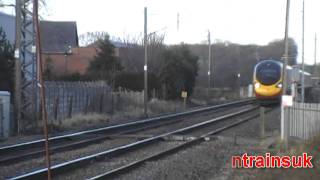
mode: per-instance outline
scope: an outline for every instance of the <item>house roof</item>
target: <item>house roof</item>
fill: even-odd
[[[40,24],[41,39],[42,47],[42,52],[45,53],[64,53],[68,52],[69,45],[71,48],[78,47],[78,38],[77,27],[76,22],[72,21],[58,21],[60,22],[52,21],[41,21]]]

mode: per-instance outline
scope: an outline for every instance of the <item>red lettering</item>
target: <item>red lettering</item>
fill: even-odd
[[[247,153],[245,153],[244,155],[243,153],[242,159],[243,163],[243,167],[248,168],[248,164],[247,159],[248,161]]]
[[[232,156],[232,166],[233,168],[237,168],[241,167],[248,168],[256,167],[257,168],[291,168],[289,167],[297,168],[313,168],[313,166],[312,162],[313,156],[308,156],[308,154],[306,153],[302,153],[302,155],[298,156],[273,156],[269,154],[271,153],[265,153],[265,156],[260,156],[262,155],[256,156],[248,156],[246,152],[241,156]]]
[[[256,159],[255,166],[258,168],[264,168],[265,166],[264,157],[262,156],[257,156]]]
[[[266,167],[269,168],[270,168],[270,153],[266,153]]]
[[[313,156],[307,156],[307,153],[303,153],[303,167],[305,168],[309,167],[307,168],[313,168],[313,164],[311,163],[312,157]]]
[[[239,156],[232,156],[232,168],[242,167],[241,157]]]
[[[302,163],[301,160],[302,162],[302,157],[301,156],[297,157],[298,156],[292,156],[292,167],[295,168],[301,168],[302,167]]]
[[[289,160],[291,160],[289,156],[283,156],[281,159],[282,163],[282,167],[285,168],[289,168],[291,165],[291,161]]]
[[[253,166],[253,161],[255,161],[255,156],[249,156],[249,167],[252,168]]]
[[[271,167],[274,168],[275,166],[279,168],[280,166],[281,168],[281,163],[280,165],[281,161],[281,158],[278,156],[272,156],[271,159]]]

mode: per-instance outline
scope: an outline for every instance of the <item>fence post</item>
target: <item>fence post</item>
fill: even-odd
[[[103,109],[103,99],[104,95],[103,92],[100,96],[100,101],[99,108],[99,112],[102,113]]]
[[[88,113],[89,99],[89,94],[86,94],[85,105],[84,113],[87,114]]]
[[[114,111],[114,93],[112,89],[111,91],[111,115],[113,115]]]
[[[70,98],[68,112],[68,118],[72,118],[72,111],[73,101],[73,97],[71,94]]]
[[[260,121],[261,125],[261,138],[264,138],[265,136],[265,107],[261,106],[260,108],[260,112],[261,122]]]
[[[54,120],[57,120],[58,115],[59,101],[59,96],[57,96],[55,100],[54,109]]]

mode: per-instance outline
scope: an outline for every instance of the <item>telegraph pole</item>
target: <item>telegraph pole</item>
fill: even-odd
[[[177,31],[179,31],[179,27],[180,23],[179,20],[180,22],[180,15],[178,11],[177,16]]]
[[[314,44],[315,42],[314,46],[315,50],[314,48],[314,69],[313,72],[314,70],[313,74],[314,76],[318,74],[316,74],[317,68],[317,34],[315,34],[315,39]]]
[[[283,88],[282,95],[286,95],[287,85],[287,73],[286,68],[288,64],[288,34],[289,18],[289,12],[290,4],[290,0],[287,0],[286,11],[285,29],[285,39],[284,37],[285,45],[285,50],[283,58],[284,63],[282,71],[283,73]]]
[[[282,95],[286,95],[287,94],[286,89],[287,91],[287,72],[286,68],[288,63],[288,34],[289,18],[290,0],[287,0],[286,6],[286,10],[285,29],[285,39],[284,37],[285,45],[285,50],[283,58],[284,64],[283,62],[283,67],[282,71],[283,77],[282,81],[283,83]],[[288,129],[288,123],[286,119],[285,108],[283,105],[283,102],[281,102],[281,139],[285,141],[285,146],[287,147]]]
[[[208,32],[208,93],[209,95],[209,90],[211,86],[211,37],[209,29]]]
[[[15,77],[14,85],[15,89],[14,90],[14,111],[16,122],[15,126],[18,133],[19,134],[20,134],[21,118],[21,73],[20,51],[20,47],[21,39],[20,33],[21,29],[21,9],[20,11],[21,6],[21,2],[20,0],[16,0],[15,13],[16,13],[15,24],[15,49],[14,56],[15,60],[14,62],[15,68],[15,72],[14,79]]]
[[[303,71],[302,80],[302,86],[301,95],[302,97],[301,102],[304,103],[305,92],[305,88],[304,79],[305,81],[304,74],[304,59],[305,61],[304,56],[304,32],[305,22],[304,24],[305,19],[304,14],[305,16],[305,1],[303,0],[303,4],[302,17],[302,73]]]
[[[148,41],[147,28],[147,7],[145,7],[144,10],[144,49],[145,47],[144,56],[145,56],[144,58],[145,62],[144,67],[144,114],[146,118],[147,116],[147,111],[148,95],[148,82],[147,65],[147,45]]]
[[[33,17],[34,27],[36,34],[36,53],[39,66],[38,67],[39,69],[38,84],[37,84],[40,88],[41,112],[41,116],[43,123],[43,127],[45,139],[45,150],[47,170],[47,180],[51,180],[51,165],[50,158],[49,145],[48,128],[48,124],[46,106],[45,91],[43,75],[42,60],[41,56],[42,50],[41,50],[40,29],[39,25],[38,6],[38,0],[34,0],[33,3]]]

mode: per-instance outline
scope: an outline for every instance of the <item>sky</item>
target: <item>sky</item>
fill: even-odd
[[[207,41],[207,33],[210,29],[212,43],[223,41],[228,41],[233,43],[265,45],[274,40],[284,38],[286,0],[92,0],[88,1],[84,0],[47,0],[47,7],[43,13],[43,17],[48,20],[63,21],[76,21],[78,28],[78,34],[82,34],[86,32],[105,31],[114,37],[135,37],[143,35],[144,25],[144,7],[148,7],[148,32],[165,33],[165,43],[172,44],[183,42],[188,43],[199,43]],[[314,41],[315,33],[317,33],[320,40],[320,25],[316,18],[320,16],[320,11],[316,11],[320,6],[320,0],[305,0],[305,62],[309,64],[314,64]],[[298,46],[298,62],[301,62],[302,36],[302,6],[303,0],[291,0],[290,7],[289,36],[295,39]],[[177,15],[179,12],[179,29],[177,29]]]

